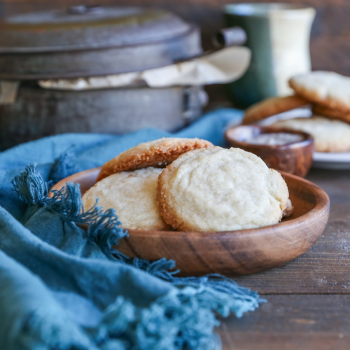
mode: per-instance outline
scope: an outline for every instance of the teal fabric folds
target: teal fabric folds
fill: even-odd
[[[223,132],[227,125],[241,117],[240,112],[232,110],[221,110],[211,113],[187,128],[175,134],[171,134],[155,129],[149,129],[122,136],[83,134],[69,134],[50,137],[16,147],[0,154],[0,349],[13,350],[85,349],[146,350],[199,349],[208,350],[220,348],[220,341],[212,331],[218,324],[215,313],[226,316],[233,312],[239,318],[247,311],[254,310],[262,300],[256,294],[219,275],[204,276],[200,278],[177,278],[174,269],[176,262],[164,260],[153,262],[129,258],[111,249],[126,233],[113,210],[104,211],[98,207],[83,214],[78,186],[71,184],[51,198],[47,197],[48,189],[59,180],[73,173],[101,165],[121,152],[139,143],[163,137],[197,137],[207,139],[218,145],[224,145]],[[88,223],[90,228],[87,232],[78,227],[76,223]]]

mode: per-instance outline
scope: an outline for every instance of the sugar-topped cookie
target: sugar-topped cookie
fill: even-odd
[[[206,148],[213,147],[212,143],[208,141],[195,138],[191,139],[181,138],[163,138],[158,140],[142,143],[120,154],[102,166],[100,173],[97,179],[99,181],[108,176],[115,173],[149,167],[159,167],[161,168],[166,166],[176,159],[182,154],[186,152],[200,148]]]
[[[218,147],[207,149],[200,149],[185,153],[164,169],[158,180],[158,203],[161,214],[167,223],[178,230],[189,231],[227,231],[254,228],[276,224],[282,219],[283,212],[286,207],[289,195],[287,186],[281,175],[276,171],[268,168],[260,158],[253,154],[237,148],[225,149]]]

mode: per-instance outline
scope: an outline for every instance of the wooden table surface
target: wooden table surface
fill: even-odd
[[[224,350],[317,350],[350,349],[350,195],[350,171],[342,171],[313,169],[306,178],[315,183],[325,190],[330,197],[331,205],[329,222],[324,232],[311,249],[298,258],[290,262],[283,267],[273,269],[256,274],[232,278],[239,284],[258,291],[268,302],[262,305],[254,312],[247,313],[240,319],[233,317],[223,320],[217,331],[221,336]]]

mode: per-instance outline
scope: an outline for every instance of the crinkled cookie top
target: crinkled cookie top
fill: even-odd
[[[163,170],[158,181],[158,203],[161,214],[167,223],[179,230],[188,231],[224,231],[254,228],[275,224],[281,220],[283,211],[286,207],[289,195],[287,186],[281,175],[276,171],[268,168],[260,158],[253,154],[237,148],[225,149],[218,147],[207,149],[200,149],[185,153]]]

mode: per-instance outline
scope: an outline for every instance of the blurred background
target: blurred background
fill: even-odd
[[[57,0],[53,1],[41,0],[0,0],[0,17],[3,17],[15,14],[43,10],[47,10],[76,5],[104,5],[109,4],[129,6],[134,6],[157,7],[169,10],[179,15],[184,19],[198,24],[201,28],[204,49],[208,49],[211,44],[211,35],[224,26],[222,11],[222,6],[229,3],[244,3],[249,1],[240,0],[238,1],[216,0],[78,0]],[[350,21],[348,20],[350,15],[350,0],[279,0],[280,3],[288,3],[308,5],[315,8],[317,13],[312,29],[311,46],[311,52],[312,66],[313,70],[331,70],[346,75],[350,75]],[[254,0],[261,3],[266,1]]]
[[[187,22],[197,24],[201,34],[195,29],[195,38],[191,45],[184,45],[185,57],[177,47],[171,51],[174,55],[169,62],[142,66],[146,60],[143,54],[135,54],[135,59],[142,67],[123,67],[134,60],[129,58],[123,63],[116,63],[114,56],[110,54],[102,36],[97,34],[94,48],[85,47],[87,53],[104,55],[94,59],[86,58],[84,50],[66,51],[66,60],[48,48],[53,42],[58,47],[68,45],[70,40],[63,44],[55,42],[56,29],[51,32],[39,27],[31,32],[23,28],[23,47],[40,47],[39,53],[3,51],[0,89],[0,150],[31,140],[62,133],[81,132],[124,134],[146,127],[155,127],[172,132],[180,129],[198,119],[204,112],[223,107],[234,107],[242,109],[271,96],[285,96],[294,92],[286,85],[290,77],[313,70],[326,70],[350,76],[350,0],[281,0],[273,2],[310,7],[308,25],[300,16],[287,11],[281,11],[279,17],[264,17],[265,22],[253,21],[247,23],[225,21],[223,9],[226,4],[250,3],[244,0],[112,0],[0,0],[0,19],[20,14],[61,9],[65,16],[77,15],[73,7],[96,6],[136,6],[163,9],[171,12]],[[64,79],[73,71],[74,75],[68,77],[81,78],[99,76],[136,71],[167,65],[199,55],[204,51],[213,50],[213,36],[223,28],[239,26],[245,30],[247,40],[246,44],[252,53],[252,59],[229,56],[221,60],[219,69],[193,70],[203,72],[223,71],[229,62],[231,73],[236,70],[232,63],[247,62],[241,74],[224,81],[216,78],[210,82],[198,83],[192,81],[180,84],[174,83],[164,86],[139,85],[137,79],[129,86],[94,86],[88,91],[73,91],[66,86],[62,89],[53,86],[41,86],[43,79]],[[17,27],[6,37],[6,20],[2,30],[3,45],[21,49],[19,31]],[[155,37],[165,35],[164,42],[170,47],[172,40],[163,33],[170,31],[177,32],[168,22],[154,30]],[[69,38],[76,40],[78,46],[86,44],[80,35],[69,33]],[[104,58],[111,60],[113,68],[105,72]],[[151,46],[149,51],[163,59],[168,54],[160,53]],[[32,75],[23,77],[19,72],[27,70]],[[291,91],[280,90],[281,82]],[[139,35],[145,32],[145,27],[140,26]],[[309,53],[309,36],[311,23],[312,27]],[[60,67],[57,74],[53,74],[56,65]],[[38,39],[41,35],[45,37],[44,44]],[[92,60],[89,69],[83,65]],[[45,77],[31,72],[46,73]],[[25,59],[32,62],[27,68]],[[48,69],[42,62],[50,63]],[[256,17],[243,15],[247,19]],[[132,50],[138,46],[129,45]],[[185,41],[186,36],[178,36]],[[3,101],[3,96],[11,96]],[[244,44],[245,40],[234,45]],[[120,57],[131,54],[122,53]],[[113,36],[105,35],[108,40]],[[199,42],[202,36],[202,48]],[[129,38],[134,38],[130,31]],[[100,45],[100,50],[94,50]],[[260,4],[265,2],[256,0]]]
[[[110,4],[128,6],[156,7],[165,9],[177,14],[185,20],[195,23],[201,27],[202,42],[204,50],[212,48],[212,35],[225,26],[222,8],[227,3],[247,3],[253,1],[201,0],[80,0],[58,0],[54,1],[40,0],[0,0],[0,18],[14,14],[62,8],[77,5],[105,5]],[[312,27],[310,52],[311,51],[312,70],[328,70],[350,76],[350,23],[348,19],[350,15],[350,0],[280,0],[275,2],[307,5],[316,9],[316,17]],[[205,88],[209,96],[209,103],[204,110],[208,110],[218,107],[233,107],[232,103],[229,99],[227,91],[223,85],[210,85]],[[256,0],[256,3],[267,2]]]

